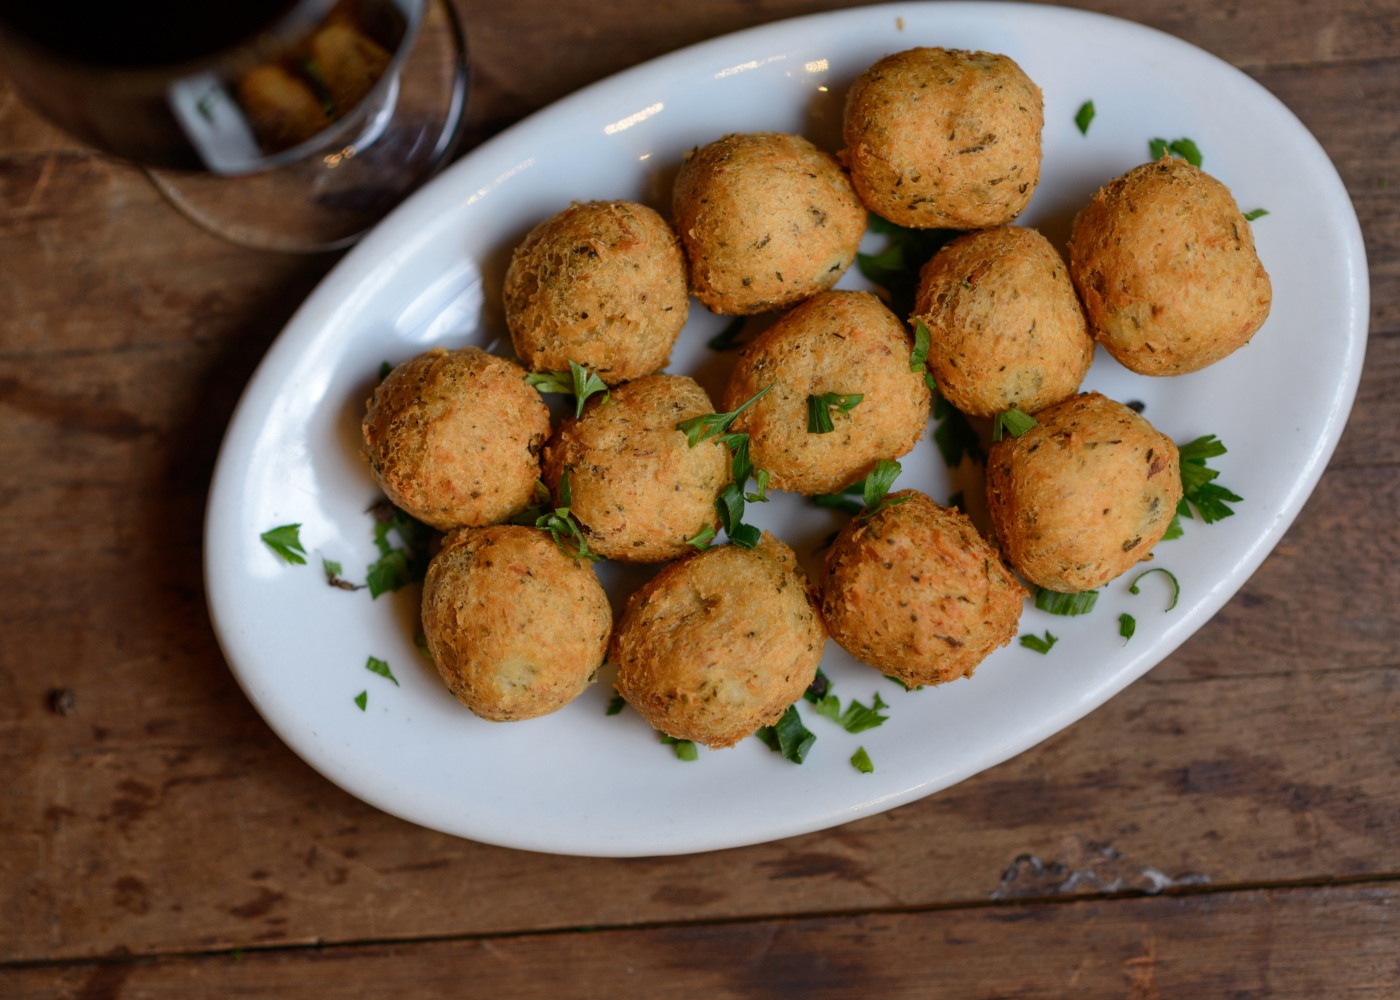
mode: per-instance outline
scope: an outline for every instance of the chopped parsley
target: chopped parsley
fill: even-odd
[[[1081,105],[1076,113],[1074,121],[1078,129],[1082,135],[1087,135],[1090,124],[1095,116],[1095,107],[1092,100],[1088,100]]]
[[[865,509],[863,504],[852,497],[862,494],[864,489],[864,479],[839,493],[811,495],[808,500],[817,506],[841,510],[853,516],[858,515]]]
[[[558,491],[558,503],[553,509],[542,514],[535,521],[536,527],[549,533],[561,552],[576,560],[601,561],[604,557],[589,548],[580,527],[571,512],[571,502],[570,468],[566,468],[561,476]]]
[[[1135,628],[1136,624],[1133,616],[1123,612],[1119,617],[1119,635],[1126,641],[1131,639],[1135,633]]]
[[[698,761],[698,752],[695,742],[688,740],[678,739],[662,733],[660,737],[660,743],[667,745],[671,745],[677,758],[684,761]]]
[[[338,562],[322,558],[322,566],[327,584],[338,589],[352,591],[363,589],[365,585],[361,584],[355,584],[342,578],[343,566]]]
[[[603,392],[605,401],[610,398],[609,387],[596,373],[570,359],[568,372],[547,372],[531,373],[525,377],[525,382],[541,392],[571,394],[575,397],[575,418],[581,417],[586,400],[596,393]]]
[[[819,395],[808,395],[807,400],[808,421],[807,426],[808,433],[822,434],[830,433],[835,429],[830,412],[833,407],[845,414],[849,414],[863,400],[863,394],[859,393],[846,394],[830,392]]]
[[[872,773],[874,769],[873,764],[867,752],[863,746],[859,746],[850,759],[850,762],[854,768],[862,773]]]
[[[299,538],[300,522],[278,526],[261,534],[260,539],[280,557],[289,564],[304,565],[306,552]]]
[[[888,293],[894,313],[905,316],[911,311],[917,288],[919,270],[941,246],[959,233],[952,230],[915,229],[903,227],[872,213],[867,219],[870,232],[887,236],[886,245],[880,252],[872,254],[858,253],[856,257],[857,270],[868,280]]]
[[[716,413],[705,414],[682,421],[676,425],[676,429],[686,433],[688,444],[692,447],[709,438],[725,434],[740,414],[748,407],[772,390],[776,382],[761,390],[734,410],[724,414]]]
[[[1151,158],[1154,162],[1161,159],[1168,154],[1184,159],[1193,166],[1198,168],[1202,167],[1202,155],[1193,140],[1185,137],[1169,141],[1162,138],[1154,138],[1149,141],[1149,150]]]
[[[835,722],[851,733],[859,733],[882,725],[889,717],[881,714],[879,710],[889,708],[876,691],[871,705],[867,706],[854,699],[849,701],[844,711],[840,708],[840,699],[835,695],[828,693],[816,699],[814,705],[817,713]]]
[[[1035,587],[1035,606],[1039,609],[1058,616],[1075,616],[1089,613],[1095,605],[1099,593],[1095,590],[1072,593],[1057,592],[1041,587]]]
[[[1207,459],[1226,454],[1227,450],[1215,435],[1205,435],[1179,447],[1180,467],[1183,495],[1176,512],[1179,517],[1193,518],[1198,514],[1203,522],[1209,524],[1230,516],[1235,512],[1227,505],[1244,499],[1215,482],[1219,472],[1206,466]]]
[[[794,763],[801,764],[805,759],[816,738],[804,725],[795,705],[788,707],[783,716],[772,726],[761,727],[755,734],[771,749]]]
[[[875,468],[864,480],[862,491],[865,504],[865,516],[872,516],[886,507],[901,503],[908,498],[903,497],[893,500],[888,499],[889,490],[902,471],[902,467],[899,462],[880,458]]]
[[[1019,642],[1022,647],[1030,649],[1041,654],[1047,654],[1054,645],[1059,640],[1047,630],[1042,637],[1034,635],[1023,635],[1019,637]]]
[[[1006,433],[1014,437],[1019,437],[1037,425],[1037,420],[1017,408],[1013,407],[997,414],[993,423],[993,440],[997,442],[1001,441]]]
[[[689,545],[699,550],[703,550],[708,548],[710,543],[716,536],[716,532],[713,526],[709,524],[705,524],[695,536],[686,540],[685,544]]]
[[[354,698],[354,702],[362,712],[366,711],[367,703],[367,691],[362,691]]]
[[[400,686],[399,682],[393,673],[388,663],[383,660],[373,656],[369,656],[365,665],[365,669],[372,673],[376,674],[385,678],[392,682],[396,686]]]
[[[761,532],[756,526],[744,523],[742,519],[745,507],[745,497],[741,486],[731,481],[720,493],[715,502],[722,526],[731,542],[744,548],[751,549],[757,545],[761,537]]]
[[[613,716],[621,713],[626,704],[625,699],[620,695],[615,694],[608,704],[606,711],[606,715]]]
[[[1169,612],[1174,609],[1178,602],[1180,591],[1179,581],[1171,572],[1161,567],[1154,567],[1140,573],[1130,582],[1129,593],[1136,595],[1140,594],[1139,581],[1150,574],[1155,573],[1163,573],[1170,582],[1172,589],[1172,595],[1170,601],[1164,610]]]
[[[914,346],[910,358],[910,372],[921,372],[926,366],[928,354],[931,346],[931,334],[928,328],[920,317],[915,323],[915,337]]]
[[[741,316],[735,318],[719,333],[709,339],[706,344],[711,350],[720,351],[728,351],[740,347],[739,338],[743,331],[746,321],[746,317]]]
[[[936,390],[936,386],[930,383],[930,388],[934,390],[933,415],[939,422],[934,432],[934,439],[946,464],[951,468],[957,468],[968,456],[978,463],[986,460],[979,436],[966,416],[946,401]]]
[[[429,562],[429,546],[433,533],[431,528],[415,519],[385,499],[373,507],[371,511],[375,519],[374,540],[380,557],[366,569],[366,584],[373,598],[423,579]],[[403,546],[397,547],[391,543],[391,535],[396,535]]]
[[[393,367],[389,361],[385,360],[381,362],[378,374],[380,381],[387,377],[392,372]]]
[[[1243,214],[1245,219],[1250,222],[1270,214],[1265,208],[1257,208]]]

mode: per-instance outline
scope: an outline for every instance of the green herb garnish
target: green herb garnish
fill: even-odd
[[[1160,138],[1154,138],[1149,141],[1149,150],[1151,159],[1155,162],[1169,153],[1185,160],[1193,166],[1199,168],[1202,164],[1202,156],[1194,141],[1188,138],[1181,138],[1170,141]]]
[[[872,516],[886,507],[903,503],[907,496],[892,500],[887,499],[891,487],[903,470],[899,462],[880,458],[875,468],[864,480],[862,492],[865,503],[865,516]]]
[[[705,524],[695,536],[686,540],[685,544],[689,545],[699,550],[703,550],[708,548],[710,543],[716,536],[716,531],[712,525]]]
[[[1018,638],[1021,646],[1042,654],[1048,653],[1058,639],[1047,630],[1042,637],[1034,635],[1023,635]]]
[[[1172,587],[1172,594],[1170,602],[1164,610],[1169,612],[1174,609],[1178,602],[1180,591],[1180,585],[1174,574],[1162,567],[1154,567],[1140,573],[1130,582],[1129,593],[1136,595],[1140,594],[1139,581],[1149,574],[1156,573],[1162,573],[1168,578]]]
[[[428,550],[433,532],[431,528],[415,519],[386,500],[376,505],[372,510],[375,520],[374,541],[380,557],[366,569],[366,583],[372,598],[424,579],[429,559]],[[391,538],[395,534],[402,543],[402,548],[391,545]]]
[[[260,539],[272,549],[277,555],[290,564],[304,565],[306,551],[299,538],[300,523],[277,526],[261,534]]]
[[[1243,214],[1245,219],[1245,220],[1251,222],[1270,214],[1265,208],[1257,208]]]
[[[1075,116],[1075,123],[1081,134],[1086,135],[1089,128],[1090,124],[1095,116],[1095,109],[1093,101],[1089,100],[1084,102],[1079,108]]]
[[[541,392],[571,394],[575,397],[575,418],[581,417],[586,399],[599,392],[604,393],[604,401],[610,398],[609,387],[596,373],[570,359],[568,372],[543,372],[527,374],[525,382]]]
[[[621,713],[626,705],[625,699],[620,695],[614,695],[608,704],[606,711],[606,715],[613,716]]]
[[[425,631],[421,629],[415,634],[414,641],[415,647],[420,653],[424,657],[430,662],[434,662]]]
[[[1039,609],[1058,616],[1075,616],[1089,613],[1095,605],[1099,593],[1095,590],[1072,593],[1057,592],[1041,587],[1035,587],[1035,606]]]
[[[1035,426],[1037,422],[1034,418],[1017,408],[1013,407],[997,414],[993,422],[993,441],[999,443],[1008,432],[1012,437],[1019,437]]]
[[[978,463],[986,460],[979,436],[965,415],[950,404],[936,390],[936,386],[930,382],[930,388],[934,390],[933,415],[939,422],[934,432],[934,439],[946,464],[953,469],[961,465],[964,458],[969,457]]]
[[[693,447],[705,440],[726,433],[737,418],[744,410],[772,390],[776,386],[776,382],[761,390],[734,410],[724,414],[716,413],[705,414],[682,421],[676,425],[676,429],[686,434],[689,446]]]
[[[732,481],[720,493],[715,502],[722,526],[731,542],[744,548],[751,549],[757,545],[761,537],[761,532],[757,527],[742,522],[745,500],[742,487]]]
[[[566,468],[561,476],[558,491],[558,503],[553,510],[543,513],[536,519],[535,527],[548,532],[561,552],[576,560],[601,561],[604,557],[590,550],[580,527],[571,512],[571,502],[570,468]]]
[[[921,318],[915,321],[915,338],[914,347],[910,357],[910,372],[921,372],[926,366],[927,358],[931,345],[931,334],[928,328]]]
[[[385,360],[381,362],[378,374],[380,382],[392,372],[393,367],[389,361]]]
[[[367,691],[362,691],[354,698],[354,702],[363,713],[366,710],[367,702]]]
[[[1162,537],[1163,541],[1171,540],[1182,537],[1184,534],[1179,515],[1174,512],[1172,519]]]
[[[839,708],[839,699],[833,695],[827,695],[818,702],[816,708],[818,713],[830,718],[852,734],[881,726],[887,720],[887,716],[879,714],[880,710],[888,707],[876,691],[871,707],[852,699],[843,712]]]
[[[667,745],[671,745],[677,758],[684,761],[698,761],[698,753],[696,745],[693,741],[678,739],[662,733],[660,737],[660,743]]]
[[[908,228],[900,226],[872,213],[868,217],[869,231],[887,236],[886,246],[875,254],[857,253],[856,267],[867,280],[887,291],[896,315],[907,315],[911,312],[917,286],[919,269],[944,244],[957,235],[957,231]]]
[[[328,585],[339,589],[353,591],[364,588],[364,584],[355,584],[342,578],[343,566],[338,562],[322,558],[322,568]]]
[[[726,351],[734,349],[740,346],[739,339],[746,322],[746,317],[741,316],[735,318],[719,333],[709,339],[706,345],[711,349],[717,351]]]
[[[824,434],[834,431],[834,426],[830,412],[833,407],[848,415],[862,400],[864,395],[860,393],[846,394],[831,392],[820,395],[808,395],[807,400],[808,421],[807,426],[808,433]]]
[[[1119,617],[1119,634],[1126,641],[1131,639],[1135,632],[1135,620],[1133,616],[1123,612]]]
[[[864,480],[840,494],[821,494],[813,495],[808,498],[815,506],[841,510],[853,516],[862,513],[865,508],[861,502],[852,498],[849,494],[860,494],[863,490]]]
[[[850,763],[861,773],[872,773],[874,769],[870,758],[864,747],[860,745],[850,759]]]
[[[1235,513],[1226,504],[1241,501],[1241,497],[1215,482],[1219,472],[1206,466],[1206,460],[1226,454],[1227,450],[1215,435],[1205,435],[1179,447],[1180,473],[1183,489],[1183,497],[1177,508],[1177,516],[1193,519],[1192,506],[1205,524],[1213,523]]]
[[[373,656],[369,656],[365,665],[365,669],[389,680],[396,686],[400,686],[389,665],[386,661]]]
[[[773,750],[794,763],[801,764],[815,741],[816,737],[804,726],[795,705],[788,707],[783,716],[772,726],[761,727],[755,734]]]

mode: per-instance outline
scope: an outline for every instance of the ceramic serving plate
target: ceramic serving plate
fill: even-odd
[[[247,696],[283,740],[331,781],[384,811],[459,836],[531,850],[590,855],[669,855],[755,843],[833,826],[926,796],[1015,755],[1082,717],[1166,657],[1226,602],[1277,543],[1316,483],[1346,421],[1361,368],[1368,310],[1365,258],[1356,217],[1334,168],[1316,141],[1281,103],[1239,71],[1183,41],[1131,23],[1069,9],[992,3],[909,3],[838,12],[764,26],[679,51],[592,86],[536,114],[471,153],[391,215],[333,270],[281,333],[245,391],[221,449],[206,518],[206,579],[212,617],[228,661]],[[1062,244],[1073,214],[1101,184],[1148,158],[1150,139],[1190,137],[1244,208],[1269,211],[1252,224],[1276,293],[1271,318],[1250,345],[1205,372],[1165,380],[1131,375],[1100,352],[1085,386],[1145,406],[1145,415],[1179,443],[1216,433],[1230,451],[1211,463],[1242,500],[1231,518],[1210,525],[1187,520],[1184,537],[1160,544],[1153,565],[1171,570],[1181,587],[1174,610],[1165,574],[1153,574],[1133,596],[1126,577],[1105,586],[1091,615],[1055,618],[1028,605],[1019,632],[1058,637],[1045,655],[1015,643],[991,655],[971,679],[909,693],[828,643],[823,665],[838,697],[889,703],[883,726],[853,735],[807,709],[806,724],[818,737],[803,765],[793,765],[755,739],[683,762],[630,710],[609,716],[610,673],[568,708],[543,719],[499,725],[476,719],[452,698],[416,646],[418,590],[411,587],[376,599],[327,586],[320,560],[337,561],[352,581],[377,557],[369,508],[379,495],[358,452],[358,424],[380,368],[438,344],[510,351],[500,316],[500,284],[511,250],[533,225],[575,200],[629,198],[668,211],[670,185],[684,152],[730,131],[800,131],[828,149],[838,149],[842,97],[851,80],[883,54],[919,45],[988,50],[1011,55],[1045,92],[1043,180],[1022,220]],[[843,516],[789,495],[750,508],[750,520],[787,540],[811,569]],[[694,305],[668,371],[695,375],[717,398],[733,357],[705,345],[727,322]],[[943,501],[958,491],[975,498],[980,472],[970,464],[951,472],[932,443],[933,423],[898,480]],[[258,539],[265,530],[297,522],[311,561],[290,567]],[[615,606],[652,571],[599,567]],[[1075,125],[1076,110],[1092,99],[1097,113],[1085,135]],[[388,662],[395,681],[365,670],[369,656]],[[1125,642],[1117,626],[1121,612],[1136,618],[1136,634]],[[863,746],[875,769],[862,774],[848,760]],[[867,287],[853,270],[842,287]]]

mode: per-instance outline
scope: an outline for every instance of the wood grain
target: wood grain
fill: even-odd
[[[136,169],[84,150],[29,113],[0,78],[0,618],[0,996],[275,995],[440,995],[468,984],[481,995],[994,997],[1395,996],[1400,970],[1395,898],[1400,856],[1400,386],[1400,2],[1167,0],[1146,10],[1117,0],[1088,6],[1173,32],[1241,67],[1291,107],[1335,162],[1360,217],[1371,279],[1371,338],[1355,411],[1320,485],[1279,547],[1213,620],[1147,677],[1077,724],[1010,762],[928,799],[823,833],[750,848],[679,858],[599,861],[528,854],[445,837],[381,814],[328,784],[275,739],[233,682],[208,624],[201,573],[201,517],[218,442],[244,384],[273,338],[334,260],[253,253],[212,239],[168,209]],[[461,4],[476,55],[470,119],[473,142],[582,85],[674,48],[743,27],[845,4],[805,0],[560,4]]]

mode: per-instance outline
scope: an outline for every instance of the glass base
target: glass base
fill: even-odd
[[[427,5],[420,30],[398,76],[355,139],[312,158],[259,173],[236,177],[148,168],[146,174],[166,199],[193,222],[224,240],[253,249],[297,253],[317,253],[345,249],[448,162],[461,132],[467,87],[466,48],[462,30],[450,0],[434,0]]]

